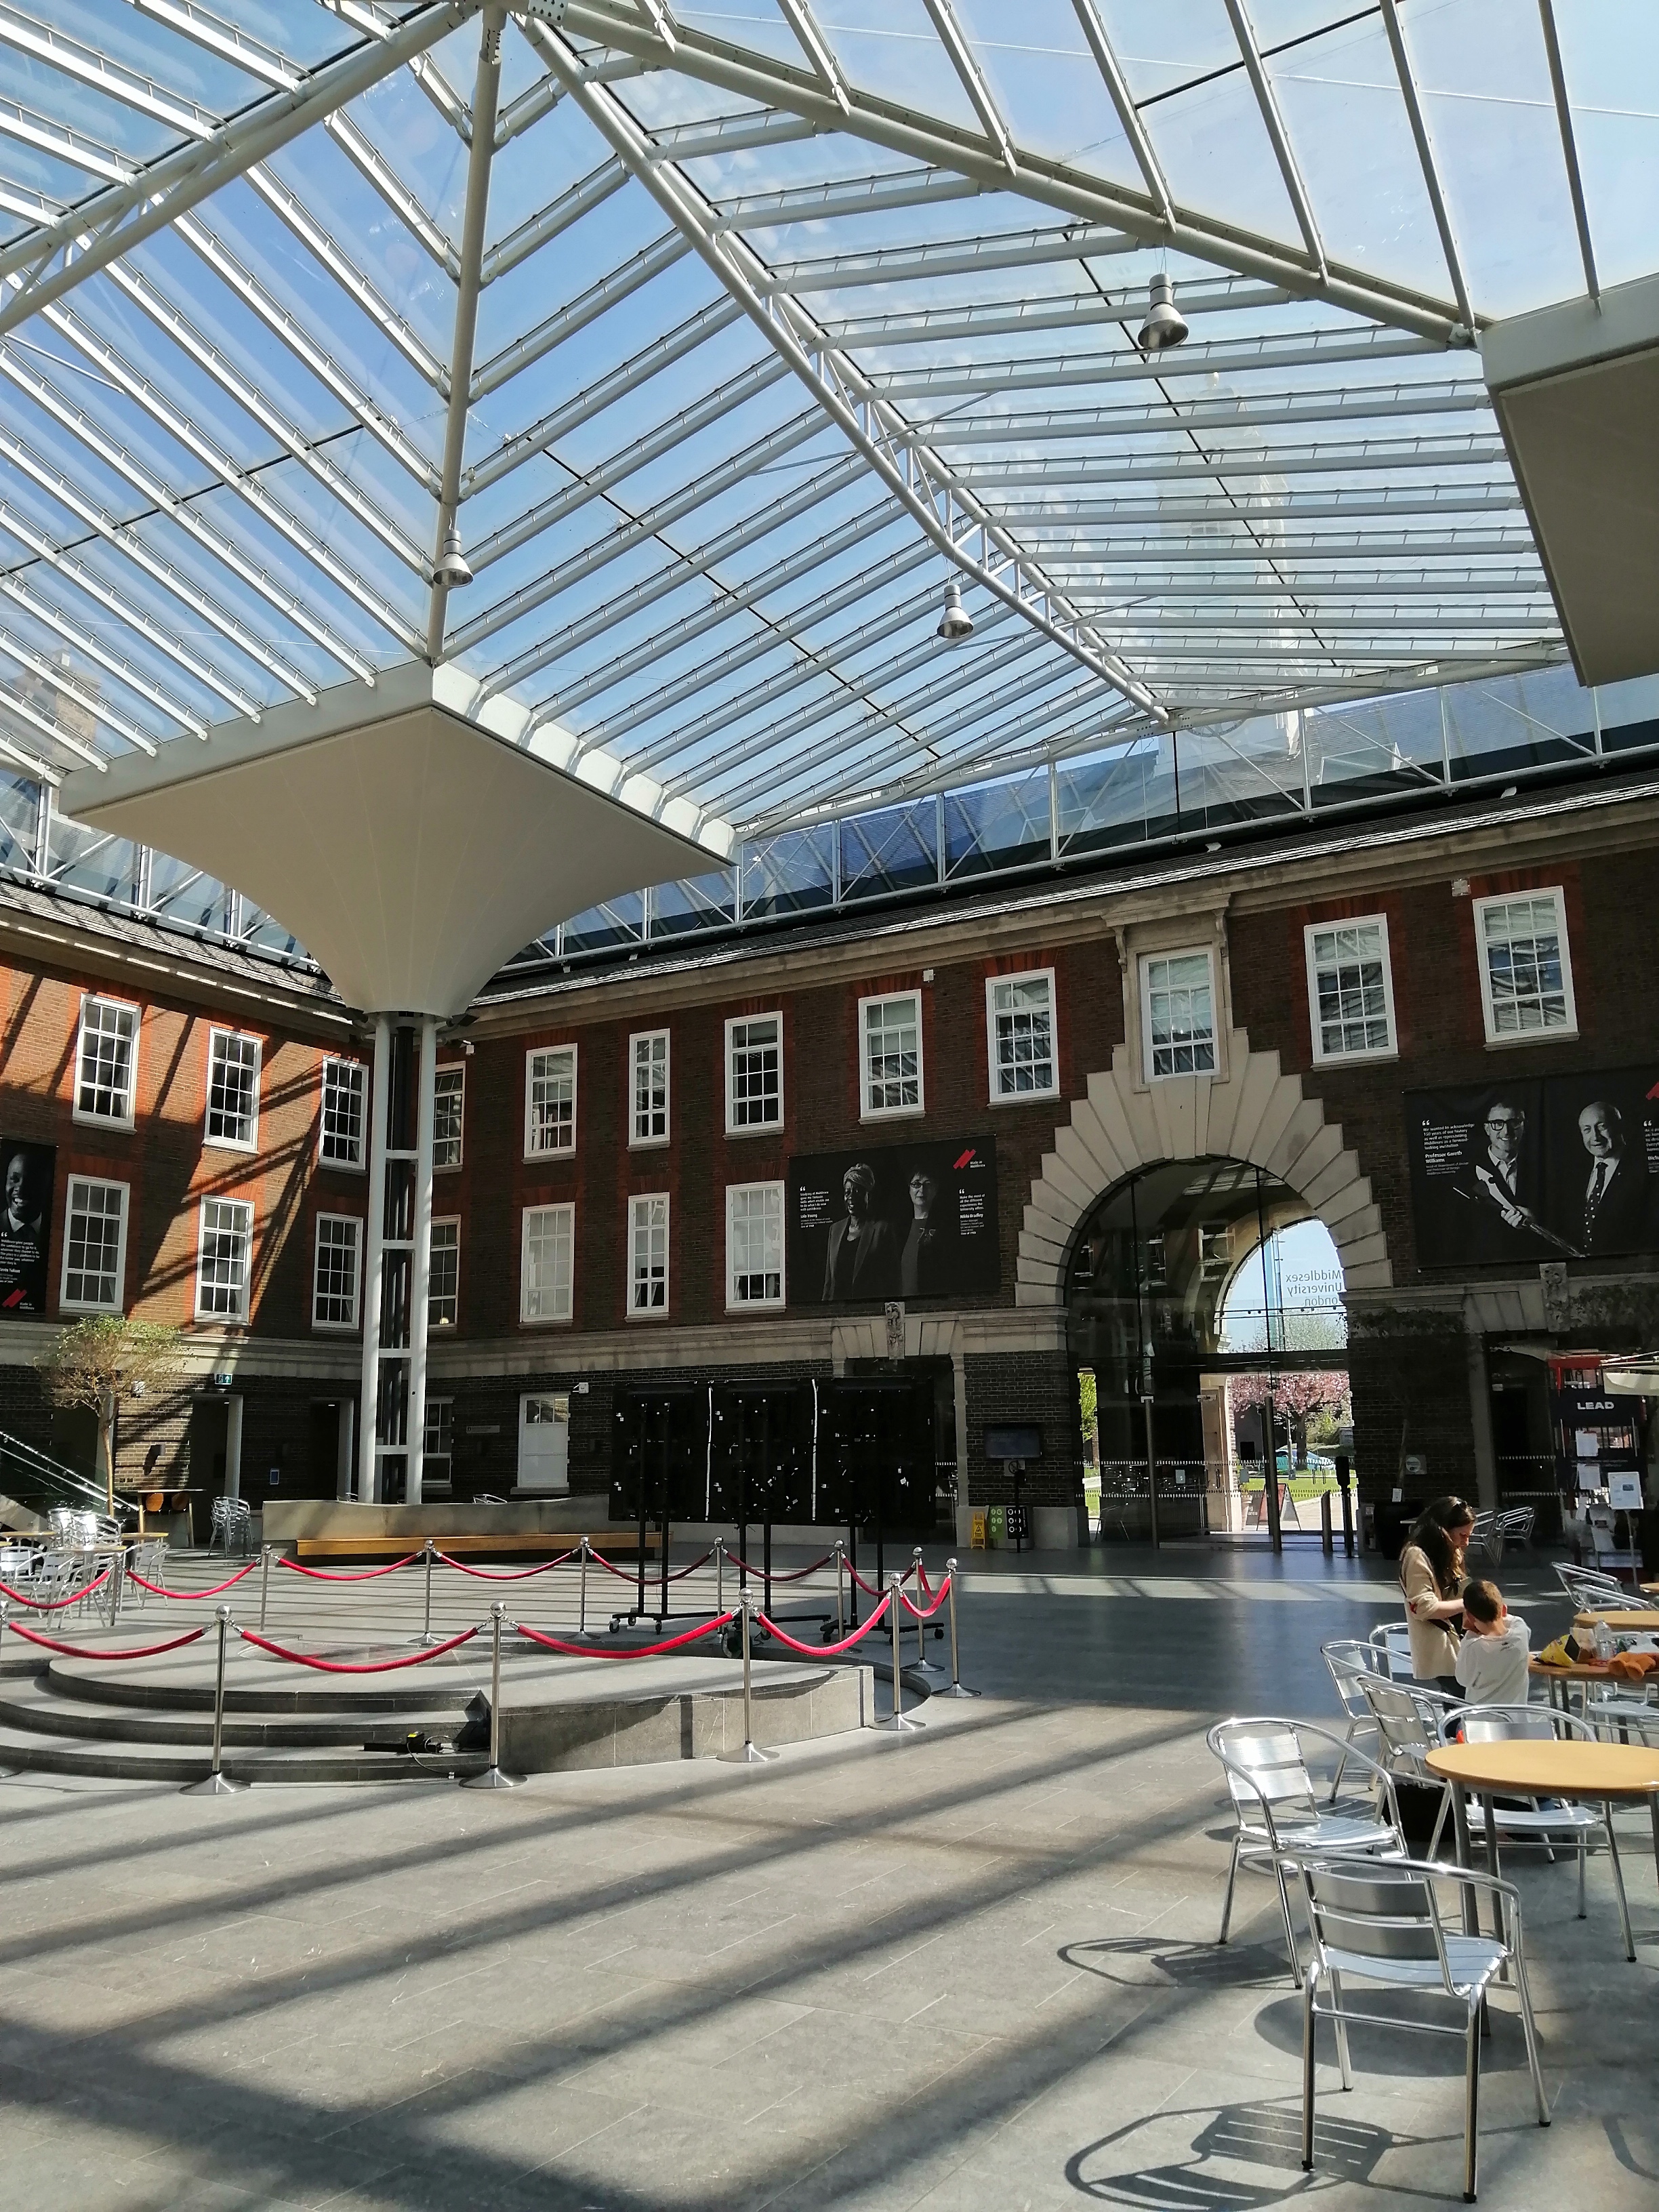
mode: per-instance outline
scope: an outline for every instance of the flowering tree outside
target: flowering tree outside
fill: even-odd
[[[1268,1376],[1266,1372],[1234,1375],[1228,1383],[1232,1413],[1271,1407],[1274,1419],[1276,1451],[1278,1423],[1283,1421],[1288,1430],[1294,1467],[1306,1468],[1310,1427],[1333,1427],[1352,1419],[1348,1376],[1342,1370],[1293,1370]]]
[[[182,1369],[184,1340],[180,1331],[161,1325],[130,1321],[116,1315],[90,1318],[64,1328],[54,1346],[39,1361],[46,1397],[53,1405],[85,1407],[97,1416],[100,1457],[109,1512],[114,1510],[114,1430],[117,1401],[125,1390],[135,1395],[176,1380]]]

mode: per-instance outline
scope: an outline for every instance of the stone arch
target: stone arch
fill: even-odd
[[[1344,1147],[1341,1125],[1328,1120],[1322,1100],[1304,1095],[1299,1077],[1282,1072],[1278,1052],[1252,1052],[1244,1030],[1231,1031],[1225,1075],[1183,1076],[1140,1086],[1133,1079],[1127,1046],[1115,1047],[1110,1073],[1091,1074],[1034,1182],[1018,1241],[1016,1305],[1058,1308],[1063,1302],[1065,1267],[1078,1226],[1105,1192],[1144,1166],[1176,1160],[1224,1156],[1253,1164],[1297,1192],[1331,1232],[1349,1291],[1385,1290],[1393,1283],[1382,1218],[1355,1152]]]

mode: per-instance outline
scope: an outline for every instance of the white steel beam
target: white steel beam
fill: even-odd
[[[750,230],[845,217],[856,217],[894,210],[979,197],[980,185],[946,169],[917,167],[860,178],[801,185],[751,192],[715,202],[715,228],[723,230]]]
[[[1507,560],[1535,557],[1533,540],[1525,530],[1489,534],[1413,533],[1399,536],[1355,532],[1351,538],[1326,534],[1300,539],[1257,534],[1239,517],[1243,534],[1235,538],[1212,535],[1194,542],[1176,543],[1169,538],[1133,536],[1105,541],[1091,536],[1073,544],[1056,544],[1044,552],[1044,561],[1087,562],[1103,571],[1133,563],[1138,574],[1164,566],[1189,563],[1217,568],[1229,563],[1309,562],[1320,565],[1348,562],[1418,561],[1500,556]],[[1070,532],[1073,526],[1067,517],[1036,525],[1045,536]],[[1219,512],[1211,519],[1212,527],[1223,528],[1231,518]]]
[[[0,427],[0,455],[104,540],[125,556],[156,585],[289,690],[315,704],[316,686],[252,633],[240,618],[189,582],[175,567],[148,547],[134,528],[106,514],[69,478],[39,459],[27,447]]]
[[[682,258],[690,249],[685,240],[672,231],[659,239],[491,357],[473,373],[472,400],[485,398]]]
[[[373,684],[374,665],[343,641],[313,611],[306,598],[273,581],[229,537],[204,519],[192,501],[112,441],[84,410],[76,408],[11,347],[0,345],[0,374],[46,414],[234,576],[244,586],[283,615],[356,678]],[[27,447],[5,441],[0,447],[16,465],[87,520],[94,511],[78,498],[65,497],[76,489],[59,473],[36,461]],[[154,578],[190,604],[187,586],[171,565],[158,561],[150,571]],[[125,551],[131,552],[137,541],[131,527],[106,516],[94,528],[108,524]],[[237,643],[246,651],[249,634],[237,618],[230,617]],[[297,689],[304,690],[305,679],[290,668]],[[270,664],[274,673],[285,665],[274,655]]]
[[[1324,249],[1310,203],[1243,0],[1224,0],[1255,100],[1312,265],[1322,280],[1327,264]]]
[[[1513,484],[1495,483],[1463,488],[1438,485],[1285,492],[1272,495],[1237,494],[1218,505],[1212,497],[1176,496],[1152,501],[1044,498],[1041,505],[1025,508],[1016,499],[1004,502],[1005,517],[1024,529],[1045,532],[1085,524],[1128,528],[1141,526],[1173,528],[1185,525],[1304,523],[1314,520],[1359,520],[1520,511],[1522,503]],[[1117,540],[1108,550],[1115,554]]]
[[[250,33],[200,5],[198,0],[127,0],[135,11],[161,23],[180,36],[272,88],[289,88],[297,82],[300,72],[283,53],[254,38]]]
[[[156,231],[390,74],[463,21],[475,10],[477,0],[428,0],[384,40],[355,52],[311,73],[289,91],[276,92],[201,139],[137,169],[130,179],[79,204],[55,222],[28,232],[0,249],[0,288],[9,289],[10,297],[0,297],[0,332],[11,328]]]
[[[1127,231],[1144,241],[1328,299],[1369,319],[1416,330],[1446,344],[1474,343],[1468,326],[1447,302],[1357,268],[1328,262],[1324,278],[1278,242],[1195,210],[1173,208],[1168,222],[1155,200],[1017,144],[1014,150],[1018,189],[1023,195],[1072,216]],[[993,190],[1007,190],[1010,171],[990,137],[849,87],[843,111],[814,75],[681,27],[672,63],[675,70],[774,109],[791,112],[815,128],[851,134],[922,163],[956,168]],[[671,64],[667,50],[612,0],[525,0],[532,37],[543,22],[633,52],[659,68]]]
[[[825,323],[826,333],[840,346],[884,348],[1115,324],[1139,318],[1145,307],[1145,296],[1114,295],[1091,286],[1083,291],[1041,298],[975,302],[960,306],[923,307]],[[1212,282],[1182,285],[1180,311],[1187,319],[1214,313],[1252,311],[1287,302],[1292,296],[1281,287],[1263,285],[1247,279],[1222,277]]]
[[[848,86],[838,59],[823,33],[808,0],[778,0],[780,11],[809,59],[821,84],[843,113],[850,105]]]
[[[487,286],[602,204],[627,183],[627,173],[620,161],[611,157],[491,246],[483,258],[480,282]]]
[[[1380,0],[1382,13],[1401,90],[1462,323],[1472,333],[1477,325],[1447,200],[1435,157],[1428,125],[1398,12],[1398,0]]]
[[[25,545],[34,557],[78,588],[106,612],[133,629],[162,655],[228,704],[235,714],[258,721],[262,710],[261,702],[206,659],[191,650],[74,556],[60,550],[26,518],[0,501],[0,526]],[[3,580],[15,586],[15,575]],[[206,737],[205,725],[198,734]]]
[[[1599,301],[1601,288],[1578,155],[1571,106],[1553,0],[1538,0],[1555,106],[1588,295]]]
[[[848,606],[866,603],[887,585],[911,574],[934,556],[926,542],[910,544],[828,591],[815,593],[792,614],[773,617],[757,612],[757,603],[859,541],[843,531],[830,534],[837,541],[831,553],[815,546],[722,603],[719,601],[592,672],[568,692],[538,709],[538,717],[561,714],[611,690],[741,613],[752,613],[758,626],[739,641],[681,675],[653,686],[649,693],[604,723],[605,731],[620,735],[700,693],[705,687],[779,648]],[[860,518],[858,537],[868,537],[879,526],[896,520],[887,510],[877,510],[874,518]]]
[[[207,734],[207,718],[184,703],[88,632],[70,620],[59,608],[34,592],[15,570],[0,570],[0,592],[34,621],[64,641],[64,645],[104,671],[175,724],[199,738]]]
[[[482,19],[472,108],[474,125],[469,155],[452,354],[447,380],[448,404],[434,538],[426,637],[426,657],[435,665],[442,658],[449,587],[439,568],[447,535],[457,524],[471,382],[501,76],[505,9],[492,4]]]
[[[1176,222],[1169,187],[1136,106],[1108,33],[1093,0],[1073,0],[1073,8],[1147,188],[1152,207],[1166,232],[1172,232]]]
[[[464,500],[492,485],[673,363],[741,318],[741,308],[724,295],[542,418],[464,471],[461,493]]]
[[[994,517],[909,435],[909,426],[871,388],[848,358],[836,352],[798,303],[760,292],[768,274],[740,239],[714,232],[708,205],[672,164],[652,161],[634,118],[604,88],[574,87],[581,106],[775,349],[865,463],[947,557],[1112,687],[1155,714],[1157,703],[1109,645],[1073,614]],[[556,34],[532,27],[553,66],[565,71],[568,50]]]
[[[954,277],[1140,252],[1142,241],[1111,228],[1073,226],[989,234],[979,237],[902,244],[837,253],[757,269],[753,288],[763,295],[805,293]]]
[[[1085,384],[1157,383],[1188,377],[1233,376],[1352,362],[1365,363],[1403,356],[1439,352],[1416,335],[1389,331],[1354,331],[1350,329],[1267,338],[1233,339],[1184,346],[1175,352],[1144,357],[1136,351],[1079,351],[1060,356],[994,358],[914,369],[866,371],[885,395],[894,399],[956,397]],[[1171,394],[1170,410],[1179,407],[1178,395]]]
[[[1346,389],[1205,398],[1177,409],[1162,402],[1139,407],[1029,410],[994,416],[946,416],[907,426],[906,437],[936,445],[1012,444],[1057,438],[1179,434],[1198,429],[1261,428],[1311,422],[1475,411],[1491,413],[1492,399],[1483,382],[1469,380],[1451,383],[1382,386],[1359,392]],[[1264,444],[1249,449],[1264,471],[1275,466],[1273,448]],[[1238,469],[1249,466],[1243,451],[1229,458]]]
[[[336,113],[325,118],[324,128],[346,157],[396,216],[412,237],[453,282],[459,272],[459,252],[454,244],[364,132],[349,116]]]
[[[87,686],[74,671],[54,665],[48,659],[0,626],[0,651],[41,681],[66,695],[81,710],[103,724],[129,744],[154,757],[157,749],[157,738],[124,715],[93,686]],[[6,704],[18,704],[15,695],[3,695]],[[95,754],[87,753],[84,757],[98,759]]]
[[[572,472],[574,480],[469,549],[469,561],[477,574],[688,440],[787,376],[786,366],[770,356],[718,389],[685,412],[642,435],[584,475]],[[815,417],[797,418],[815,428]]]
[[[823,425],[811,414],[732,458],[720,468],[629,520],[619,529],[515,592],[465,627],[450,641],[455,657],[568,590],[706,503],[718,475],[718,489],[726,489],[752,476],[763,454],[773,459],[822,434]],[[696,580],[701,571],[762,538],[858,480],[863,472],[855,457],[844,457],[774,502],[770,501],[696,550],[683,555],[669,547],[672,564],[659,580],[669,591]],[[555,635],[491,672],[486,685],[492,693],[506,690],[556,659],[565,647],[562,637]]]
[[[955,71],[988,137],[997,146],[1011,178],[1018,176],[1018,163],[1009,131],[956,17],[950,0],[924,0],[925,7]]]
[[[1063,447],[1058,453],[1044,458],[988,459],[961,471],[969,483],[1002,488],[1066,488],[1107,483],[1139,483],[1227,477],[1267,471],[1267,447],[1219,448],[1098,455],[1072,453]],[[1487,469],[1492,486],[1514,489],[1501,439],[1474,435],[1368,440],[1354,444],[1321,443],[1272,448],[1271,473],[1276,476]]]

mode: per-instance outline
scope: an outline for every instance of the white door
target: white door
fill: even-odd
[[[568,1397],[563,1394],[554,1395],[527,1395],[521,1398],[518,1463],[518,1487],[520,1492],[542,1493],[565,1492],[568,1491]]]

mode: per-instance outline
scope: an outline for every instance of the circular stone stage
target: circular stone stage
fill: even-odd
[[[461,1650],[396,1672],[364,1675],[328,1674],[282,1661],[240,1642],[228,1654],[222,1767],[234,1779],[251,1781],[392,1780],[481,1770],[485,1755],[422,1753],[418,1766],[404,1748],[410,1731],[453,1740],[472,1699],[490,1691],[489,1640],[482,1636]],[[526,1653],[503,1647],[500,1760],[508,1773],[526,1774],[710,1757],[740,1748],[744,1739],[741,1662],[722,1657],[671,1655],[629,1660]],[[31,1672],[18,1666],[21,1642],[7,1638],[0,1686],[0,1766],[186,1783],[208,1771],[216,1662],[212,1635],[178,1653],[125,1663],[55,1656]],[[856,1730],[874,1722],[873,1673],[866,1666],[757,1660],[753,1667],[752,1726],[756,1742],[773,1747]],[[289,1648],[339,1661],[406,1657],[410,1644],[346,1645],[337,1638],[283,1638]],[[135,1640],[129,1629],[84,1634],[76,1640],[121,1648]]]

